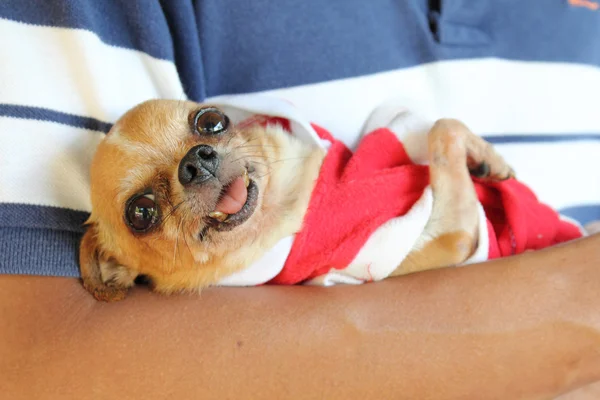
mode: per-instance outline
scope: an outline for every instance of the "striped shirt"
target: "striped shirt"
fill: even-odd
[[[299,110],[351,147],[355,146],[366,118],[379,104],[392,99],[416,109],[430,119],[449,116],[460,119],[492,143],[516,170],[520,179],[536,191],[541,200],[583,224],[600,218],[600,114],[596,97],[600,90],[600,8],[572,5],[569,0],[542,0],[528,3],[518,0],[449,0],[441,3],[424,0],[346,0],[342,2],[255,0],[251,1],[187,0],[105,0],[101,1],[73,0],[39,1],[5,0],[0,5],[0,273],[78,276],[77,248],[90,207],[88,167],[96,146],[117,118],[131,107],[152,97],[206,101],[227,93],[251,98],[257,93],[277,96],[293,102]]]

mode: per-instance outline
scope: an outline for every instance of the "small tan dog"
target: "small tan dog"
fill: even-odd
[[[218,107],[190,102],[154,100],[142,104],[127,112],[115,125],[98,147],[91,169],[91,189],[92,211],[80,249],[80,267],[85,288],[99,300],[110,301],[123,299],[137,276],[147,276],[157,292],[196,291],[216,283],[221,279],[242,270],[259,258],[279,240],[300,230],[325,153],[283,132],[279,127],[253,125],[237,128]],[[469,171],[486,179],[503,180],[513,176],[513,171],[490,145],[457,120],[439,120],[427,135],[430,182],[434,199],[431,217],[417,245],[391,275],[397,275],[463,263],[477,247],[477,198]],[[281,163],[270,169],[270,161],[302,157],[303,163]]]

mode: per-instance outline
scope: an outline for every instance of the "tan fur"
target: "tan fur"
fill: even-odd
[[[391,275],[395,276],[435,268],[461,264],[472,255],[477,246],[477,228],[479,223],[477,209],[478,201],[468,168],[475,168],[483,164],[487,165],[488,171],[486,179],[502,180],[514,176],[514,172],[501,156],[496,153],[491,145],[471,132],[460,120],[444,119],[436,122],[428,134],[428,153],[431,185],[434,199],[432,214],[419,241],[398,268]]]
[[[148,276],[157,292],[196,291],[216,283],[220,279],[248,266],[279,240],[300,230],[301,226],[324,155],[323,151],[300,142],[277,127],[236,129],[233,125],[224,136],[210,137],[191,134],[190,117],[202,106],[196,103],[159,100],[144,103],[129,111],[118,121],[98,148],[91,167],[91,187],[92,211],[80,250],[81,271],[85,287],[98,299],[106,301],[122,299],[138,274]],[[433,215],[419,244],[394,274],[401,274],[458,263],[465,260],[473,251],[477,223],[476,198],[467,167],[486,161],[492,168],[492,179],[511,172],[509,167],[492,151],[490,146],[457,121],[440,121],[429,134],[429,150],[434,201]],[[177,174],[179,163],[189,150],[200,143],[210,145],[222,155],[221,167],[226,175],[234,178],[242,173],[246,162],[255,168],[250,177],[259,187],[258,205],[254,213],[246,222],[230,231],[218,232],[208,230],[203,240],[198,237],[219,194],[207,187],[187,192],[178,181]],[[160,205],[162,218],[159,228],[143,234],[133,233],[125,222],[124,216],[126,200],[150,187]]]

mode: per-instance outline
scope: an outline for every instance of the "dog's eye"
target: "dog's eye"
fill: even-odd
[[[197,133],[207,135],[215,135],[223,133],[227,130],[229,123],[228,117],[216,108],[212,107],[200,109],[196,114],[194,120],[194,127]]]
[[[128,203],[126,211],[126,217],[127,221],[133,230],[140,232],[146,231],[159,221],[158,207],[155,202],[154,196],[150,194],[145,194],[143,195],[138,195],[132,198]]]

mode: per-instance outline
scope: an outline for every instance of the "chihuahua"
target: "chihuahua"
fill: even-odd
[[[313,197],[324,196],[318,184],[330,154],[343,146],[324,148],[291,135],[285,127],[286,121],[263,123],[256,117],[234,122],[222,106],[184,101],[152,100],[136,106],[119,119],[98,147],[91,166],[91,194],[92,210],[80,248],[80,269],[84,286],[97,300],[112,301],[123,299],[138,277],[147,277],[152,289],[161,293],[196,291],[217,284],[257,263],[284,238],[301,234],[312,212],[320,207]],[[420,134],[425,161],[418,178],[426,181],[431,196],[430,209],[415,238],[384,276],[393,276],[466,263],[487,238],[480,234],[480,226],[485,224],[473,178],[487,182],[513,180],[514,172],[493,147],[457,120],[441,119]],[[333,217],[329,219],[326,211],[326,233],[302,236],[302,242],[329,240],[333,231],[345,231],[350,238],[353,232]],[[297,275],[290,283],[305,282],[332,269],[344,268],[329,259],[309,274]],[[354,216],[370,212],[369,220],[378,220],[370,206],[350,211]],[[378,164],[385,157],[395,157],[403,151],[385,148],[386,156],[374,157]],[[364,185],[377,185],[377,180],[364,172]],[[339,150],[342,159],[348,159],[348,151]],[[350,251],[348,261],[358,253]],[[321,263],[309,257],[311,264]],[[361,241],[374,232],[375,226]]]

